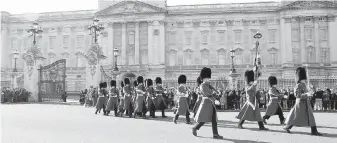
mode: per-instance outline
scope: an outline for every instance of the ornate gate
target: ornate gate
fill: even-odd
[[[66,68],[66,61],[65,59],[61,59],[49,65],[45,66],[41,66],[39,70],[40,70],[39,79],[39,101],[50,101],[55,100],[57,101],[61,99],[61,96],[65,90],[65,86]]]

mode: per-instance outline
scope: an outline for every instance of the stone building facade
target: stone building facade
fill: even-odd
[[[90,85],[85,85],[87,61],[84,57],[94,39],[87,33],[87,28],[92,22],[93,18],[97,17],[106,29],[98,38],[98,42],[107,58],[101,63],[108,76],[114,64],[113,48],[118,48],[120,52],[118,59],[118,64],[122,73],[118,78],[122,78],[126,75],[142,75],[148,78],[153,78],[160,76],[167,81],[176,82],[177,77],[181,74],[185,74],[194,82],[203,66],[211,67],[213,71],[213,79],[220,79],[226,77],[231,68],[232,60],[230,56],[230,49],[235,49],[234,65],[238,73],[242,73],[246,70],[252,68],[253,60],[255,53],[255,40],[253,36],[258,30],[263,36],[260,40],[259,52],[261,53],[264,74],[263,78],[273,75],[293,82],[294,69],[299,66],[308,65],[313,79],[331,78],[337,75],[337,47],[336,35],[337,31],[337,4],[334,0],[326,1],[292,1],[245,3],[219,4],[192,5],[182,6],[166,6],[166,0],[98,0],[99,9],[95,10],[41,13],[33,15],[22,14],[14,15],[7,12],[1,12],[1,56],[2,82],[10,79],[8,71],[14,67],[13,51],[17,49],[21,55],[33,41],[26,31],[32,25],[32,19],[36,20],[41,25],[44,32],[38,36],[38,45],[46,59],[42,64],[47,65],[59,59],[67,59],[67,90],[72,91],[77,91]],[[17,62],[17,68],[22,69],[25,63],[21,57]]]

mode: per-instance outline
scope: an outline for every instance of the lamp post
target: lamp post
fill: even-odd
[[[29,34],[29,36],[33,36],[33,45],[36,45],[36,37],[40,35],[38,34],[41,34],[43,31],[41,27],[39,27],[38,23],[35,21],[34,20],[33,24],[30,29],[27,30],[27,31]]]
[[[120,73],[117,65],[117,59],[119,55],[119,51],[118,48],[114,48],[113,52],[114,58],[114,68],[112,72],[114,78],[117,82],[117,75]]]
[[[256,68],[255,71],[256,71],[255,74],[255,78],[256,80],[259,76],[259,71],[258,73],[259,69],[258,68],[261,64],[261,60],[258,52],[259,50],[258,51],[259,45],[259,39],[262,38],[262,34],[259,32],[257,32],[254,36],[253,35],[254,39],[256,39],[256,45],[255,49],[256,49],[254,64],[254,68]]]
[[[99,20],[96,18],[94,18],[93,23],[94,24],[91,24],[88,28],[89,35],[93,35],[94,37],[94,43],[97,43],[97,37],[100,35],[98,34],[103,34],[104,30],[104,26],[103,28],[102,24],[99,24]]]
[[[13,72],[17,72],[16,62],[19,57],[19,53],[18,50],[15,50],[13,53],[14,63],[14,67]]]
[[[236,50],[232,49],[230,50],[232,61],[232,66],[231,73],[236,73],[236,71],[234,67],[234,63],[235,51]]]

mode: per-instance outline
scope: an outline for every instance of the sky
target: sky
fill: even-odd
[[[35,13],[49,12],[62,11],[89,10],[93,10],[97,9],[98,5],[98,0],[0,0],[0,10],[2,11],[6,11],[12,14]],[[279,1],[277,0],[167,0],[167,4],[170,6],[175,5],[185,5],[204,4],[227,3],[243,3],[247,2],[268,1]]]

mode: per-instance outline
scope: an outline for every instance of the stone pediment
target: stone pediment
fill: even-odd
[[[329,1],[296,1],[298,2],[294,2],[286,5],[280,8],[280,10],[284,10],[297,9],[312,9],[329,8],[333,8],[337,9],[337,4]]]
[[[137,1],[123,1],[119,3],[118,3],[100,11],[94,14],[97,16],[111,15],[118,14],[127,14],[148,13],[152,13],[165,12],[166,10],[162,8],[148,4],[143,2]]]

